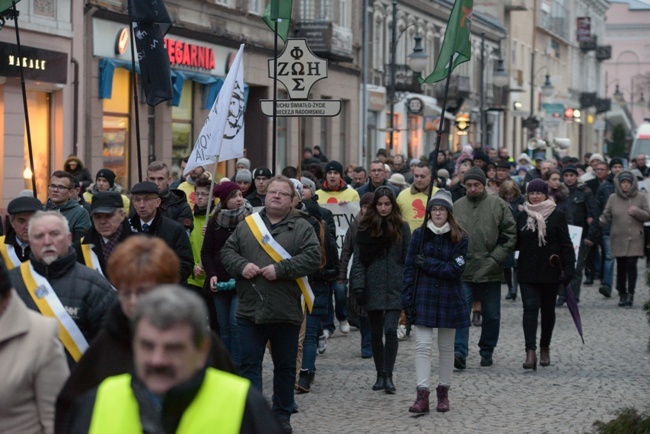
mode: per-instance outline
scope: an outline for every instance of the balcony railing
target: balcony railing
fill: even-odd
[[[554,0],[551,0],[550,5],[546,2],[540,2],[538,13],[537,26],[564,39],[569,39],[569,11],[566,7]]]

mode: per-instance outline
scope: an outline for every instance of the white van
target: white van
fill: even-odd
[[[650,119],[646,118],[644,123],[640,125],[636,132],[633,144],[631,149],[630,156],[630,160],[642,153],[646,155],[646,165],[650,164]]]

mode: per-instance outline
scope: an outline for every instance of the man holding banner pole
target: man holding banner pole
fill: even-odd
[[[304,218],[301,212],[293,208],[293,199],[297,194],[293,183],[287,177],[277,176],[270,181],[263,210],[246,218],[244,224],[239,224],[221,251],[222,262],[229,274],[235,277],[239,304],[237,312],[237,321],[240,337],[240,375],[250,380],[255,387],[262,391],[262,364],[267,341],[271,343],[274,368],[273,389],[273,410],[287,432],[291,432],[290,418],[293,408],[299,331],[304,318],[304,306],[311,311],[313,304],[313,294],[306,277],[316,272],[319,268],[321,259],[320,244],[313,228]]]

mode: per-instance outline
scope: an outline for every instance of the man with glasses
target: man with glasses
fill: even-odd
[[[144,233],[163,239],[167,244],[179,257],[181,263],[180,272],[180,282],[185,284],[193,269],[194,261],[188,234],[179,223],[163,215],[159,208],[161,201],[158,192],[158,187],[153,182],[145,181],[134,185],[131,191],[131,204],[136,214],[129,220],[132,228],[137,232]]]
[[[66,218],[70,232],[72,235],[72,242],[75,243],[80,240],[91,226],[91,222],[88,212],[75,200],[71,196],[71,191],[74,185],[74,181],[73,176],[64,171],[55,171],[52,175],[48,188],[49,198],[45,206],[45,210],[52,210],[60,212]]]
[[[369,192],[373,193],[378,188],[382,186],[386,186],[395,192],[395,196],[398,196],[400,192],[398,188],[387,182],[385,175],[385,169],[384,164],[380,160],[371,161],[369,172],[370,178],[366,184],[358,188],[357,192],[360,197]]]
[[[30,220],[28,230],[29,243],[32,250],[29,260],[10,271],[10,277],[18,294],[28,307],[46,316],[55,318],[59,322],[60,330],[59,336],[66,350],[69,365],[71,369],[81,357],[100,330],[110,308],[116,301],[115,292],[107,280],[100,274],[78,263],[72,244],[72,238],[65,217],[54,211],[38,211]]]
[[[300,211],[293,208],[293,199],[297,193],[291,180],[283,176],[277,176],[270,181],[263,210],[246,218],[235,230],[221,250],[222,262],[229,274],[235,276],[237,292],[240,298],[237,314],[237,320],[240,336],[240,350],[241,358],[240,375],[250,380],[254,387],[262,391],[262,365],[267,340],[271,344],[274,367],[273,392],[273,410],[287,433],[292,432],[290,420],[293,409],[299,331],[304,318],[301,298],[304,297],[309,308],[314,298],[306,277],[318,271],[321,261],[320,244],[314,230]]]

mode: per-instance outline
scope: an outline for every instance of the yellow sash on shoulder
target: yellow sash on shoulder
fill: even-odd
[[[16,254],[12,245],[5,244],[6,236],[0,236],[0,256],[2,256],[4,262],[8,270],[10,270],[20,265],[21,261]]]
[[[291,259],[292,257],[272,236],[258,212],[246,217],[245,220],[252,232],[255,238],[266,253],[277,263],[283,260]],[[308,281],[307,277],[298,277],[296,281],[302,293],[302,297],[303,311],[306,306],[310,313],[312,312],[314,299],[314,295]]]
[[[85,265],[89,268],[93,269],[97,271],[103,275],[100,262],[96,254],[92,251],[92,247],[95,245],[89,244],[80,244],[84,260]]]
[[[87,349],[89,345],[79,328],[62,304],[55,292],[47,280],[42,276],[35,272],[30,261],[26,261],[20,265],[21,274],[26,285],[27,291],[38,308],[42,315],[56,319],[59,324],[59,338],[68,352],[76,362],[80,359],[83,354]]]

